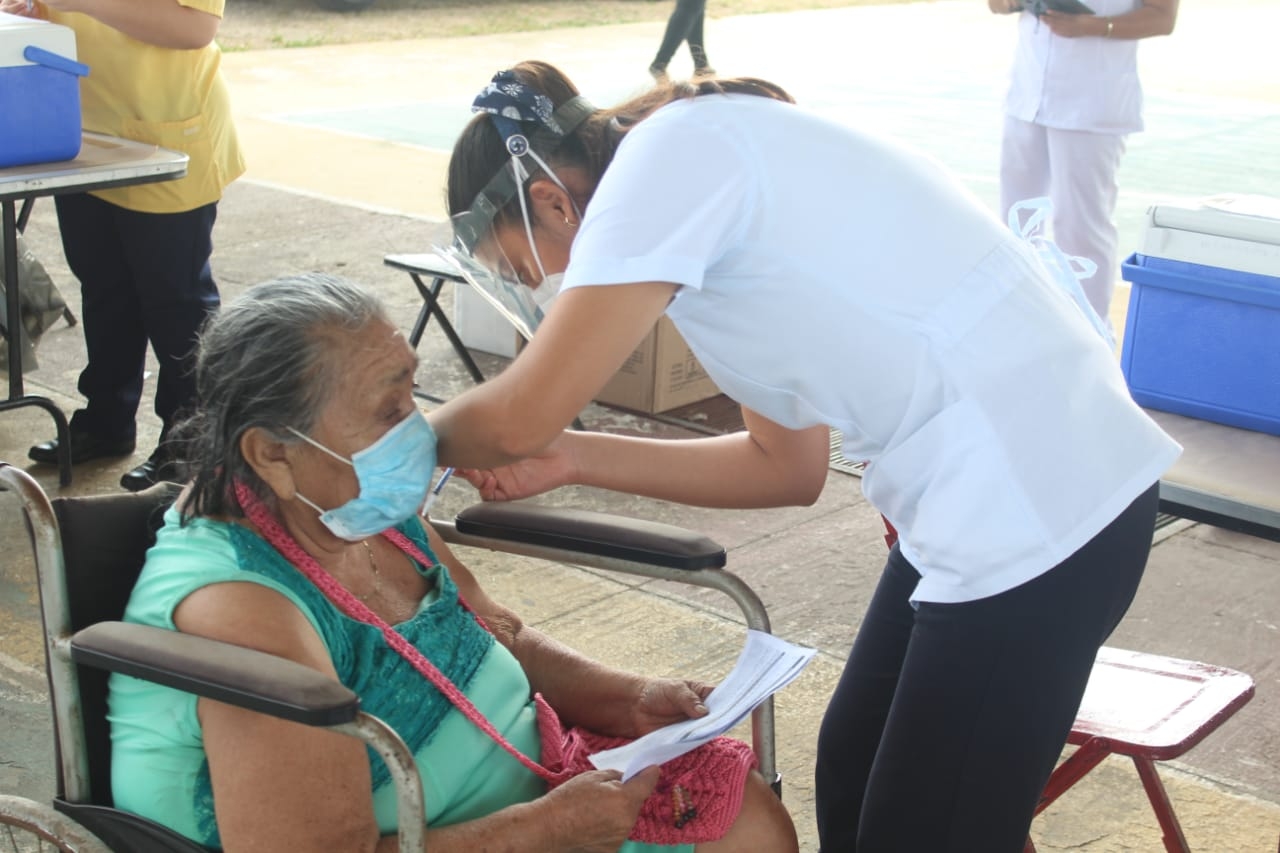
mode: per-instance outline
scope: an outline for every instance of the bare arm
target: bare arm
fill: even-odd
[[[570,482],[698,506],[733,508],[752,508],[813,504],[825,484],[829,450],[829,428],[822,426],[792,431],[746,408],[742,409],[747,430],[722,436],[682,440],[669,440],[586,433],[568,433],[563,439],[572,458]]]
[[[525,350],[499,375],[445,404],[427,416],[438,437],[437,453],[439,464],[491,469],[532,455],[551,443],[616,371],[659,319],[676,288],[675,284],[654,283],[574,288],[564,292]]]
[[[135,39],[151,45],[181,50],[202,48],[212,42],[219,28],[221,17],[182,5],[176,0],[40,0],[48,7],[63,12],[79,12],[92,17]]]
[[[427,415],[440,441],[437,450],[439,463],[477,469],[496,469],[556,447],[536,465],[511,466],[528,475],[529,488],[502,493],[507,498],[525,496],[570,482],[696,505],[741,508],[813,503],[824,485],[829,444],[826,426],[794,431],[744,409],[746,431],[727,436],[678,441],[635,438],[562,430],[615,372],[661,314],[676,286],[651,282],[645,284],[576,288],[565,293],[527,348],[505,372]],[[467,477],[475,483],[486,475],[482,472]]]
[[[1042,18],[1055,34],[1064,37],[1101,37],[1132,40],[1171,34],[1174,30],[1179,0],[1144,0],[1141,6],[1129,12],[1114,16],[1071,15],[1049,11],[1045,12]]]

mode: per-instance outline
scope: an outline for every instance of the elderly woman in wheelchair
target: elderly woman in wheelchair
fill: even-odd
[[[552,760],[568,725],[624,739],[705,712],[706,684],[633,676],[588,660],[530,627],[492,598],[418,515],[432,471],[431,434],[411,395],[417,357],[371,294],[338,278],[310,275],[264,283],[223,309],[203,332],[196,371],[201,407],[184,428],[191,481],[165,519],[130,600],[125,618],[270,652],[328,674],[360,695],[363,708],[387,722],[408,743],[425,783],[429,849],[792,851],[798,846],[789,815],[758,773],[746,745],[720,738],[662,769],[651,768],[623,783],[615,772],[559,766]],[[155,820],[203,844],[231,851],[395,850],[396,806],[387,770],[358,741],[117,674],[111,676],[112,784],[115,805]]]

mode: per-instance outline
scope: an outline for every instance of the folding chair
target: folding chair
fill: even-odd
[[[422,300],[422,304],[408,338],[410,345],[416,350],[430,320],[434,317],[455,352],[476,384],[483,383],[486,379],[438,302],[444,283],[452,283],[456,286],[466,285],[466,281],[447,260],[434,253],[417,254],[392,254],[384,256],[384,264],[407,272]],[[424,393],[425,398],[437,403],[445,402]],[[431,279],[431,285],[425,284],[424,277]]]
[[[110,790],[110,738],[105,712],[108,670],[121,672],[245,708],[361,738],[387,762],[398,792],[401,850],[423,850],[423,796],[414,758],[394,731],[360,709],[356,694],[313,669],[252,650],[158,628],[118,622],[164,510],[176,496],[177,486],[165,483],[143,492],[50,500],[27,472],[0,462],[0,488],[17,493],[27,522],[36,559],[55,738],[57,781],[53,808],[21,797],[0,797],[0,839],[15,828],[58,845],[56,849],[104,853],[206,853],[204,848],[164,827],[113,807]],[[711,540],[674,527],[579,511],[483,504],[453,522],[435,522],[447,541],[587,566],[677,580],[723,590],[739,603],[751,628],[768,631],[768,618],[757,596],[742,581],[724,570],[725,550]],[[753,713],[754,745],[762,773],[780,790],[775,762],[772,701]]]
[[[410,345],[416,350],[430,320],[434,318],[474,382],[481,385],[486,378],[438,301],[443,287],[448,282],[456,287],[468,284],[451,262],[435,253],[413,254],[391,254],[384,256],[384,264],[407,272],[423,301],[408,338]],[[427,392],[415,389],[415,395],[434,403],[441,404],[446,401]],[[575,417],[572,423],[573,429],[581,431],[585,429],[580,417]],[[432,280],[429,286],[423,278]],[[520,333],[513,326],[512,333]]]
[[[1112,753],[1131,757],[1161,828],[1167,853],[1191,853],[1169,798],[1154,763],[1178,757],[1203,740],[1251,699],[1256,689],[1251,676],[1227,668],[1103,646],[1099,651],[1067,743],[1079,747],[1053,771],[1036,810],[1037,816]],[[897,530],[884,518],[886,544],[891,548],[897,540]],[[1028,837],[1023,853],[1035,853],[1035,843]]]

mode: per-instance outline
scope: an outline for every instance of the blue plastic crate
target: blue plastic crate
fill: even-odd
[[[1280,436],[1280,278],[1134,254],[1122,264],[1122,277],[1132,285],[1120,364],[1133,396],[1139,405]]]

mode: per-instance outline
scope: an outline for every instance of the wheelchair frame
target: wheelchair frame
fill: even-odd
[[[359,710],[359,697],[342,685],[307,667],[258,651],[159,628],[118,622],[99,622],[72,633],[61,532],[51,500],[28,473],[0,461],[0,487],[17,493],[27,522],[37,565],[49,687],[54,713],[59,789],[53,808],[22,797],[0,796],[0,826],[19,826],[73,851],[135,853],[128,836],[113,836],[112,821],[126,815],[125,823],[161,845],[146,850],[196,851],[204,849],[171,831],[118,810],[93,805],[77,665],[121,672],[231,704],[359,738],[380,755],[388,767],[397,791],[401,850],[425,850],[425,810],[421,782],[413,756],[396,733],[378,718]],[[712,540],[673,526],[587,511],[516,504],[481,504],[462,511],[453,522],[429,520],[446,542],[563,563],[719,589],[736,602],[749,628],[769,632],[768,614],[756,593],[742,579],[723,569],[727,559],[724,549]],[[781,782],[776,768],[773,705],[771,697],[752,712],[752,741],[762,773],[780,796]]]

